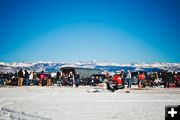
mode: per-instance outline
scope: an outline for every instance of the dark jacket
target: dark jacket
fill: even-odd
[[[18,75],[19,78],[23,78],[23,71],[21,70],[19,70]]]
[[[25,79],[29,79],[29,74],[26,70],[25,73]]]

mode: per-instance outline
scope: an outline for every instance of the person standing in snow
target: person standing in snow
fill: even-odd
[[[61,84],[61,75],[62,77],[61,72],[58,71],[56,74],[57,87],[58,86],[62,85]]]
[[[138,76],[139,84],[138,83],[138,88],[142,88],[143,87],[143,83],[145,79],[145,75],[142,71]]]
[[[69,76],[70,86],[73,87],[74,83],[74,76],[72,72],[70,72]]]
[[[168,72],[168,77],[167,81],[166,85],[167,83],[167,88],[169,88],[171,83],[173,83],[173,73],[172,72]]]
[[[29,80],[31,86],[33,82],[33,72],[30,72],[29,76]]]
[[[76,73],[75,78],[75,83],[76,87],[79,87],[80,81],[80,77],[78,73]]]
[[[33,83],[34,85],[38,85],[38,83],[39,77],[38,79],[37,73],[33,72]]]
[[[22,70],[21,68],[18,72],[18,86],[22,86],[23,85],[24,75]]]
[[[120,74],[122,79],[123,85],[124,85],[126,77],[126,72],[125,74],[124,70],[121,70]]]
[[[63,82],[64,80],[63,84],[66,86],[70,86],[70,84],[69,75],[66,73],[67,74],[63,73]]]
[[[25,74],[24,79],[25,77],[25,85],[28,86],[30,82],[29,79],[29,74],[27,70],[25,70]]]
[[[46,75],[43,70],[42,72],[41,70],[40,79],[42,82],[42,86],[46,85],[47,84],[46,81]]]
[[[52,77],[50,72],[47,76],[47,81],[46,79],[47,83],[47,86],[51,86],[52,84]]]
[[[4,77],[2,71],[0,74],[0,85],[3,86],[4,86]]]
[[[164,71],[162,75],[162,80],[164,84],[164,88],[168,88],[169,87],[168,80],[168,71]]]
[[[127,84],[128,85],[127,88],[131,88],[131,72],[128,70],[126,78]]]

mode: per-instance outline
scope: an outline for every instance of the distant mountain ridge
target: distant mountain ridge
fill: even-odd
[[[57,72],[62,67],[69,66],[74,67],[91,68],[95,68],[102,69],[109,72],[114,71],[114,72],[120,70],[129,70],[133,71],[138,70],[143,70],[149,72],[153,71],[157,71],[161,69],[169,70],[171,71],[175,71],[179,72],[180,70],[180,63],[158,63],[160,62],[152,63],[138,63],[126,64],[122,64],[106,62],[88,61],[80,61],[76,63],[55,62],[46,62],[40,61],[38,62],[11,62],[13,63],[0,62],[0,72],[13,72],[22,68],[23,69],[39,72],[43,70],[44,70],[47,72]]]

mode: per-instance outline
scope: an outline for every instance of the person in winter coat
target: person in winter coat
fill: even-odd
[[[78,73],[76,73],[75,78],[75,83],[76,87],[79,87],[80,81],[80,77]]]
[[[22,70],[21,68],[18,72],[18,86],[22,86],[23,85],[24,75]]]
[[[46,79],[47,83],[47,86],[51,86],[52,84],[52,77],[50,72],[47,76],[47,81]]]
[[[28,71],[26,69],[25,71],[25,77],[24,75],[25,81],[25,85],[28,86],[30,84],[29,75]]]
[[[139,82],[138,87],[138,88],[142,88],[143,86],[143,82],[145,79],[145,74],[143,72],[139,74],[138,77]]]
[[[29,77],[30,85],[32,85],[33,81],[33,72],[30,72]]]
[[[177,73],[177,77],[175,79],[176,83],[175,81],[176,87],[180,87],[180,73]]]
[[[4,86],[4,77],[2,71],[0,74],[0,85],[3,86]]]
[[[38,83],[39,77],[38,79],[37,73],[33,72],[33,83],[34,85],[38,85]]]
[[[62,78],[61,72],[58,71],[56,74],[57,87],[58,86],[62,85],[61,84],[61,76]]]
[[[125,74],[124,70],[123,71],[122,69],[120,73],[123,84],[124,84],[126,78],[126,74]]]
[[[169,85],[173,83],[173,74],[174,73],[170,72],[169,71],[167,79],[167,83],[166,83],[168,88],[171,86]]]
[[[46,81],[46,75],[43,70],[40,75],[40,79],[42,82],[42,86],[46,85],[47,84]]]
[[[63,73],[63,81],[65,82],[62,84],[66,86],[70,85],[69,77],[70,76],[66,73],[67,74]]]
[[[128,85],[127,88],[131,88],[131,72],[128,70],[126,78],[127,84]]]
[[[168,82],[168,72],[166,71],[165,70],[162,74],[162,80],[164,85],[164,89],[165,88],[169,87],[167,80]]]
[[[73,87],[74,83],[74,76],[72,72],[70,72],[69,77],[70,86]]]

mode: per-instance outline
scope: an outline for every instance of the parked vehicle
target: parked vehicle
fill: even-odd
[[[69,74],[71,71],[74,75],[78,73],[81,79],[82,78],[87,78],[92,75],[95,74],[101,74],[102,72],[102,70],[100,69],[84,68],[72,67],[61,67],[60,69],[62,72],[63,73],[67,74],[65,73]]]

